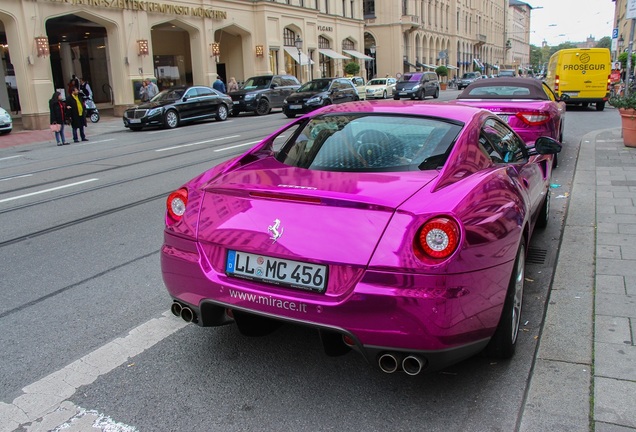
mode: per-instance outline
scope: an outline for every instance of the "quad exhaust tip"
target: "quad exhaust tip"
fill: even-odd
[[[426,365],[426,361],[420,357],[415,355],[410,355],[404,356],[398,353],[383,353],[378,360],[378,367],[384,372],[390,374],[402,370],[407,374],[413,376],[418,375],[423,370]]]
[[[182,306],[179,302],[173,302],[171,307],[171,311],[175,316],[180,317],[185,321],[189,323],[194,321],[195,317],[195,314],[192,309],[186,306]]]

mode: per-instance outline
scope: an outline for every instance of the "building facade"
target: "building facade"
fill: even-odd
[[[344,75],[345,65],[353,61],[360,66],[359,75],[368,78],[448,66],[453,76],[478,68],[485,74],[496,73],[499,66],[518,58],[523,61],[523,46],[506,48],[506,40],[516,41],[517,28],[529,27],[529,12],[526,19],[511,18],[509,0],[36,0],[3,0],[0,4],[1,74],[8,86],[0,89],[0,104],[21,113],[23,126],[28,129],[46,129],[49,121],[48,102],[56,88],[67,91],[72,76],[83,77],[91,84],[96,102],[102,107],[113,107],[116,116],[138,101],[138,90],[142,79],[155,79],[160,88],[186,84],[211,85],[219,74],[225,82],[232,76],[241,81],[258,74],[285,73],[295,75],[303,82],[318,77]]]

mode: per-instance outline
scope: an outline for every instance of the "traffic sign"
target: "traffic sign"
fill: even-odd
[[[612,33],[612,37],[613,39],[617,39],[618,37],[618,30],[619,32],[618,28],[614,28]]]

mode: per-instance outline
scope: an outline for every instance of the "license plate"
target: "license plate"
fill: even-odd
[[[577,97],[579,96],[579,92],[564,92],[563,94],[568,96],[571,97]]]
[[[129,119],[129,123],[134,124],[141,123],[141,119]]]
[[[227,255],[226,268],[226,275],[284,286],[317,292],[324,292],[327,285],[327,266],[261,255],[229,250]]]
[[[408,93],[404,92],[400,92],[399,95],[405,95]]]
[[[236,105],[240,103],[240,101],[233,101],[233,104]]]
[[[289,105],[289,109],[302,109],[302,105]]]

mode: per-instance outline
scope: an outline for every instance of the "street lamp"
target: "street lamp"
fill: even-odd
[[[303,41],[300,37],[301,36],[297,36],[295,40],[294,44],[298,51],[298,56],[299,74],[299,80],[302,81],[301,75],[302,71],[301,64],[301,52]]]
[[[372,57],[373,57],[371,68],[371,72],[372,78],[376,76],[375,67],[375,59],[376,47],[375,45],[371,45],[369,49],[369,51]]]

